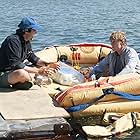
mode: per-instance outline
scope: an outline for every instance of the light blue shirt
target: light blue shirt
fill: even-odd
[[[90,75],[91,79],[93,77],[96,77],[94,76],[105,72],[108,71],[108,75],[106,76],[115,76],[116,74],[118,75],[130,73],[140,73],[140,62],[137,52],[132,48],[128,47],[127,46],[119,56],[120,57],[119,60],[120,63],[117,62],[117,65],[116,63],[118,55],[116,52],[112,52],[107,55],[104,59],[97,64],[95,66],[91,67],[91,71],[92,70]],[[116,64],[119,70],[119,72],[117,73],[115,73],[115,68]]]

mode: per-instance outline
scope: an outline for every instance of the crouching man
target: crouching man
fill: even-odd
[[[7,88],[11,87],[16,89],[27,90],[31,88],[33,84],[33,79],[32,75],[38,74],[42,75],[43,74],[47,74],[50,72],[48,71],[50,68],[55,72],[59,67],[60,66],[54,63],[49,64],[46,62],[37,57],[34,53],[31,46],[31,41],[36,33],[37,33],[37,31],[41,29],[41,26],[33,19],[29,17],[24,17],[19,24],[15,34],[13,34],[7,37],[3,42],[0,49],[0,88]],[[34,65],[36,67],[30,67],[26,65],[23,63],[26,59]]]

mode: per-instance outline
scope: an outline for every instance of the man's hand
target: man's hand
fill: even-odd
[[[48,66],[43,66],[39,68],[39,70],[38,74],[40,75],[44,75],[48,76],[53,74],[58,70],[59,70],[60,65],[59,67],[59,65],[55,63],[51,63],[51,64],[46,65]]]
[[[59,70],[60,67],[61,66],[56,63],[51,63],[49,64],[45,67],[54,69],[56,70]]]
[[[80,73],[84,75],[85,79],[89,79],[90,72],[91,72],[89,68],[81,68],[80,71]]]

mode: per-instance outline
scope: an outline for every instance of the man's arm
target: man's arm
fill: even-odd
[[[43,60],[39,59],[38,60],[36,64],[38,66],[48,66],[46,65],[51,64]]]
[[[121,72],[116,75],[118,75],[130,73],[135,73],[136,71],[136,65],[140,65],[140,64],[139,60],[140,62],[137,52],[133,49],[132,49],[128,51],[126,55],[126,58],[125,58],[127,62],[126,61],[126,65]]]
[[[89,78],[94,79],[98,74],[103,73],[108,69],[109,61],[109,55],[107,56],[102,60],[94,66],[92,67],[90,67],[91,72],[90,73]]]

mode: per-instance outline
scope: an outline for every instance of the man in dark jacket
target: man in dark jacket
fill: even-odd
[[[29,89],[33,85],[31,81],[32,81],[32,74],[41,74],[48,73],[48,69],[51,68],[55,71],[56,70],[58,69],[58,65],[54,63],[55,64],[49,64],[46,62],[37,57],[34,53],[31,47],[31,41],[33,37],[37,32],[37,31],[41,29],[41,25],[40,27],[35,20],[29,17],[24,17],[18,26],[19,27],[16,31],[16,33],[9,36],[4,40],[1,46],[0,51],[0,88],[11,87],[18,89]],[[24,60],[26,60],[26,59],[34,65],[38,67],[31,67],[24,64]]]

